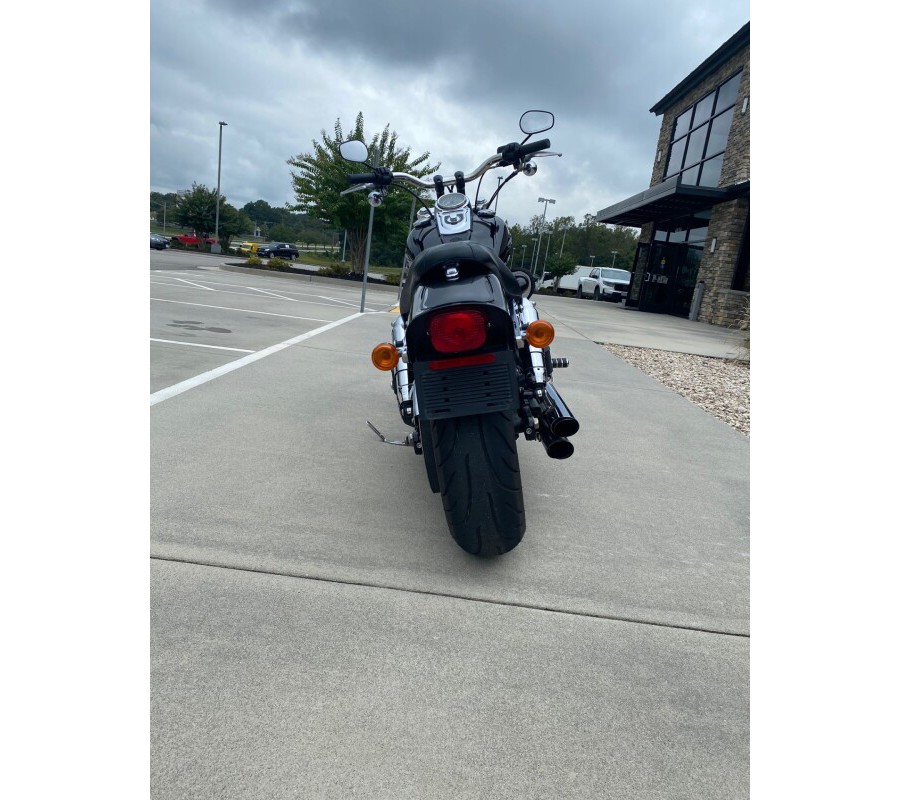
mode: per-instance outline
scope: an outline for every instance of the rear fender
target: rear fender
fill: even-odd
[[[434,313],[452,307],[477,307],[486,315],[488,322],[488,338],[482,350],[516,349],[513,325],[507,307],[507,300],[496,277],[490,274],[468,277],[434,286],[420,286],[416,288],[412,301],[406,332],[406,340],[410,362],[445,357],[433,350],[428,333],[428,321]]]

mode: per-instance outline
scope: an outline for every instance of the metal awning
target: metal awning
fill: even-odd
[[[635,227],[639,227],[650,222],[659,222],[688,216],[733,197],[733,192],[726,190],[713,188],[684,185],[679,182],[680,175],[667,180],[599,212],[596,217],[598,222]]]

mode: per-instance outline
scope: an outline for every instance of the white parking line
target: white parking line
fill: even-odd
[[[180,278],[175,278],[175,280],[206,290],[211,291],[215,291],[215,290],[207,286]]]
[[[295,298],[287,297],[283,295],[253,287],[245,287],[257,292],[276,297],[281,299],[288,300],[294,302],[300,302]]]
[[[314,321],[329,322],[329,320],[318,318],[311,318],[299,316],[274,313],[248,309],[243,309],[205,304],[150,297],[151,301],[162,302],[224,310],[246,313],[250,313],[256,315],[264,315],[303,320]]]
[[[190,346],[229,351],[235,352],[252,353],[257,351],[252,350],[229,347],[204,344],[198,343],[160,339],[151,337],[150,340],[152,342],[174,344]]]
[[[212,370],[151,394],[150,401],[151,406],[243,367],[268,356],[360,317],[365,315],[358,312],[351,315],[265,349],[256,352]]]
[[[334,301],[330,302],[318,302],[311,300],[297,299],[293,301],[303,304],[317,305],[326,307],[343,309],[345,306],[336,306]],[[258,297],[258,295],[245,292],[238,292],[219,289],[212,289],[216,292],[226,294],[254,297]],[[175,288],[186,288],[176,284],[172,284],[155,281],[150,281],[151,284],[155,283],[161,285],[169,286]],[[304,295],[306,296],[318,297],[324,299],[329,299],[318,295]],[[232,284],[214,284],[217,285],[236,286]],[[355,306],[355,303],[350,302],[350,307]],[[286,297],[282,299],[290,300],[295,299]],[[253,287],[244,287],[242,288],[253,289]],[[303,296],[305,293],[297,293]],[[370,310],[367,306],[367,310]]]

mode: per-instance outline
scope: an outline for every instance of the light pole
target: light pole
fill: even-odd
[[[613,258],[612,267],[614,268],[616,257],[616,256],[618,252],[617,250],[611,250],[612,255],[613,253]]]
[[[542,273],[542,280],[544,275],[546,272],[546,264],[550,249],[550,245],[552,236],[552,232],[548,231],[548,238],[547,247],[545,251],[545,256],[543,268]]]
[[[589,256],[591,260],[590,267],[592,268],[595,257],[594,255],[591,255]]]
[[[527,244],[523,244],[522,247],[522,257],[520,265],[520,269],[524,269],[525,252],[527,248]]]
[[[219,224],[219,209],[220,189],[221,167],[222,141],[222,137],[223,127],[227,125],[227,122],[219,121],[219,137],[217,182],[216,199],[215,233],[214,235],[215,241],[211,247],[211,253],[221,253],[221,249],[218,232]]]
[[[567,232],[569,226],[565,225],[563,228],[563,237],[559,255],[560,259],[562,257],[565,240]]]
[[[540,251],[540,241],[545,223],[547,204],[555,204],[557,200],[547,198],[539,197],[538,202],[544,202],[544,208],[541,220],[541,227],[539,233],[538,242],[538,246],[537,250]],[[535,262],[535,269],[537,265]]]

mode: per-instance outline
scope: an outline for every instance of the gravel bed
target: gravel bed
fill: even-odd
[[[672,389],[749,437],[750,429],[750,373],[749,362],[612,344],[602,344],[607,350]]]

